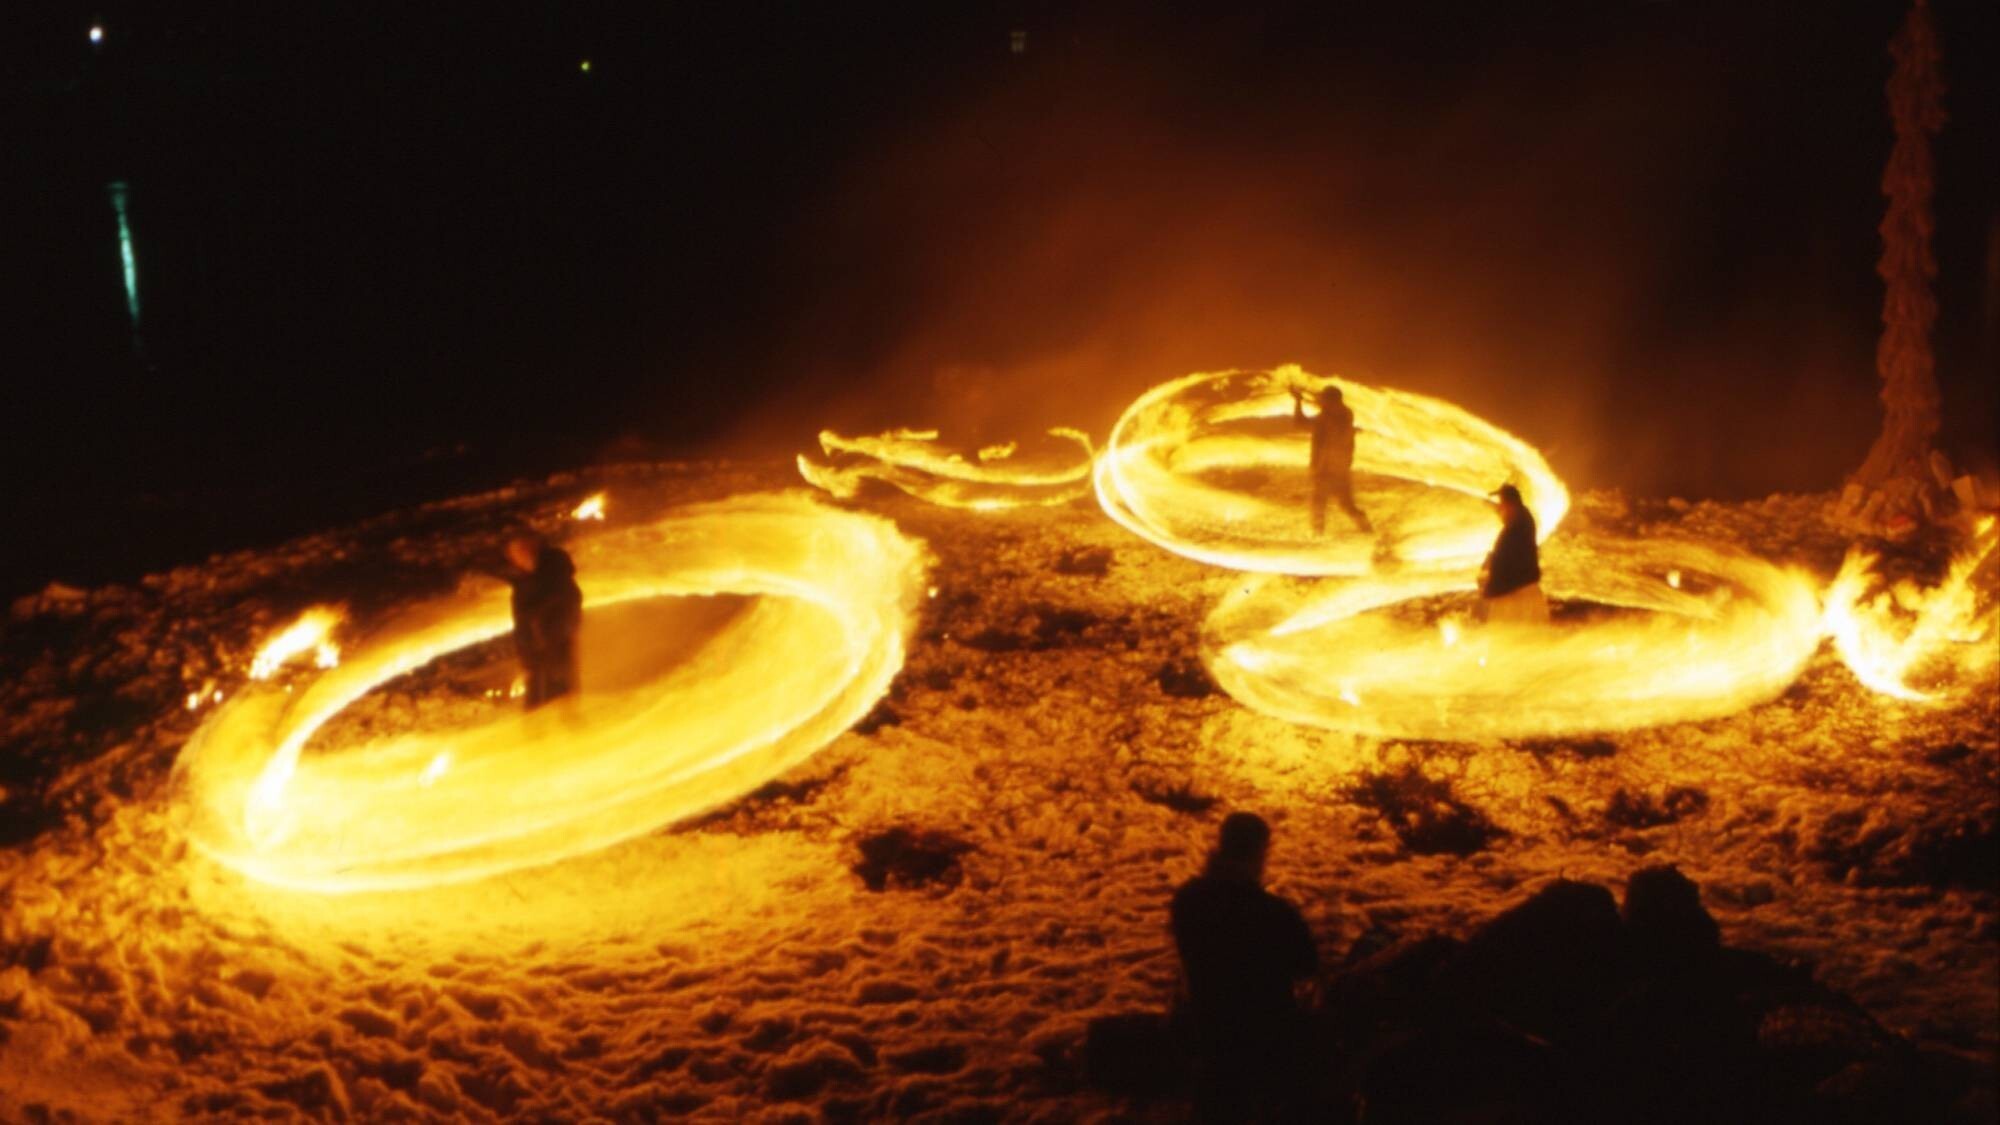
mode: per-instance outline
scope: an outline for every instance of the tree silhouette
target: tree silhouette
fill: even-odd
[[[1853,480],[1867,488],[1880,489],[1894,481],[1905,481],[1906,503],[1932,487],[1928,461],[1940,421],[1940,398],[1930,334],[1938,312],[1932,284],[1938,269],[1932,247],[1935,225],[1931,202],[1935,185],[1931,140],[1945,120],[1940,54],[1927,0],[1915,0],[1889,47],[1895,65],[1886,86],[1896,137],[1881,183],[1889,204],[1879,228],[1884,247],[1876,269],[1884,281],[1883,326],[1875,362],[1883,383],[1884,427]]]

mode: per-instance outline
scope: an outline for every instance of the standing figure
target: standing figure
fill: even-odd
[[[1536,523],[1514,484],[1503,485],[1495,495],[1503,526],[1480,572],[1481,614],[1489,622],[1547,623],[1550,617],[1547,602],[1539,584],[1540,574]]]
[[[568,553],[532,535],[510,539],[505,550],[513,568],[511,604],[516,648],[526,681],[525,706],[531,711],[578,688],[577,637],[582,615],[582,596],[574,576],[574,564]]]
[[[1336,386],[1328,385],[1314,395],[1318,413],[1309,419],[1305,412],[1303,391],[1296,387],[1291,389],[1296,423],[1312,425],[1309,468],[1313,487],[1311,506],[1312,530],[1315,537],[1325,533],[1325,511],[1329,499],[1337,504],[1360,530],[1366,533],[1373,531],[1371,522],[1354,500],[1351,475],[1355,444],[1354,414],[1345,406],[1343,392]]]
[[[1309,1044],[1307,1017],[1295,998],[1294,983],[1311,978],[1317,967],[1317,954],[1309,928],[1296,907],[1261,886],[1271,829],[1255,814],[1239,812],[1226,817],[1203,873],[1180,886],[1171,902],[1171,925],[1183,969],[1193,1041],[1201,1066],[1199,1098],[1203,1120],[1245,1121],[1298,1112],[1305,1092],[1306,1054]]]

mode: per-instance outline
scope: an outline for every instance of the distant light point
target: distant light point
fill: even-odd
[[[592,71],[592,61],[587,58],[580,60],[579,66],[580,72],[587,74]]]
[[[100,24],[94,24],[89,28],[88,35],[89,41],[94,45],[101,45],[104,39],[104,27]]]
[[[1019,55],[1026,53],[1028,40],[1028,32],[1022,28],[1010,32],[1010,50],[1012,54]]]

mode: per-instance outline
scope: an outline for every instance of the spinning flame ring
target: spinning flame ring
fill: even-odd
[[[257,881],[323,892],[405,888],[468,880],[595,850],[726,802],[812,755],[872,708],[901,666],[924,578],[924,551],[884,519],[829,509],[799,494],[743,497],[679,510],[655,522],[595,536],[574,546],[588,610],[651,598],[735,595],[756,599],[689,657],[634,685],[446,732],[409,731],[322,753],[307,747],[330,720],[375,688],[453,652],[505,635],[511,626],[505,589],[489,587],[413,608],[397,617],[296,697],[267,688],[243,694],[213,713],[188,744],[177,768],[197,848]]]
[[[1214,611],[1205,626],[1204,657],[1211,674],[1230,695],[1254,709],[1293,722],[1377,737],[1447,740],[1554,736],[1622,730],[1724,716],[1777,696],[1797,677],[1824,637],[1813,579],[1749,556],[1687,543],[1590,540],[1560,540],[1543,552],[1543,587],[1552,597],[1645,613],[1594,612],[1594,619],[1549,625],[1479,624],[1450,614],[1425,621],[1417,603],[1451,604],[1451,595],[1469,595],[1476,587],[1468,574],[1355,579],[1305,592],[1270,582],[1235,592]]]
[[[1569,493],[1538,452],[1520,439],[1442,399],[1310,374],[1291,364],[1268,372],[1195,373],[1151,388],[1124,411],[1097,463],[1094,480],[1101,506],[1110,517],[1136,534],[1174,553],[1234,570],[1307,576],[1361,575],[1388,561],[1405,570],[1453,569],[1477,562],[1490,546],[1496,525],[1484,497],[1510,480],[1520,489],[1546,540],[1569,509]],[[1329,514],[1337,534],[1313,536],[1307,518],[1309,439],[1293,419],[1292,389],[1339,388],[1356,421],[1355,467],[1360,502],[1377,529],[1373,536],[1346,528],[1338,511]]]
[[[1772,565],[1741,551],[1685,543],[1616,541],[1596,534],[1555,539],[1543,550],[1544,591],[1574,605],[1554,625],[1473,627],[1461,616],[1437,618],[1440,605],[1476,589],[1471,574],[1499,527],[1483,497],[1504,480],[1518,485],[1546,541],[1570,506],[1567,490],[1532,446],[1454,405],[1426,397],[1285,368],[1192,374],[1146,391],[1123,413],[1095,467],[1094,482],[1103,510],[1126,528],[1170,551],[1213,565],[1271,576],[1344,579],[1314,584],[1264,576],[1225,597],[1204,626],[1204,658],[1216,682],[1241,703],[1289,721],[1376,736],[1451,739],[1529,737],[1616,730],[1717,717],[1770,699],[1791,683],[1827,636],[1869,687],[1908,699],[1936,698],[1907,684],[1907,673],[1940,650],[1941,640],[1991,635],[1968,584],[1996,538],[1987,525],[1941,586],[1930,592],[1897,589],[1916,624],[1900,629],[1879,603],[1862,607],[1869,560],[1851,560],[1831,592],[1809,574]],[[1294,413],[1293,394],[1337,386],[1355,419],[1355,492],[1374,529],[1365,532],[1332,510],[1332,535],[1310,533],[1309,439]]]

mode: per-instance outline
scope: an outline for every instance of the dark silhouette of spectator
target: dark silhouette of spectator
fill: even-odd
[[[1326,507],[1329,500],[1338,505],[1361,531],[1368,533],[1373,530],[1370,520],[1356,503],[1353,495],[1352,472],[1356,429],[1353,412],[1345,405],[1343,393],[1337,386],[1328,385],[1314,395],[1318,413],[1309,419],[1305,412],[1303,392],[1298,388],[1291,388],[1295,421],[1311,425],[1309,468],[1313,489],[1311,505],[1312,530],[1315,536],[1324,535]]]
[[[1502,528],[1481,570],[1480,583],[1482,617],[1489,622],[1545,623],[1549,620],[1548,605],[1539,584],[1540,573],[1536,523],[1516,487],[1507,483],[1495,493]]]
[[[521,536],[508,541],[506,555],[514,570],[508,579],[513,587],[511,602],[516,649],[526,681],[525,706],[531,711],[578,688],[577,636],[582,617],[582,596],[574,576],[574,563],[566,552],[533,536]]]
[[[1261,886],[1271,832],[1262,818],[1241,811],[1226,818],[1203,873],[1180,886],[1171,903],[1171,922],[1188,994],[1184,1013],[1200,1065],[1198,1104],[1203,1120],[1248,1121],[1282,1118],[1302,1112],[1309,1024],[1294,995],[1294,983],[1313,977],[1318,961],[1310,930],[1297,909]]]

